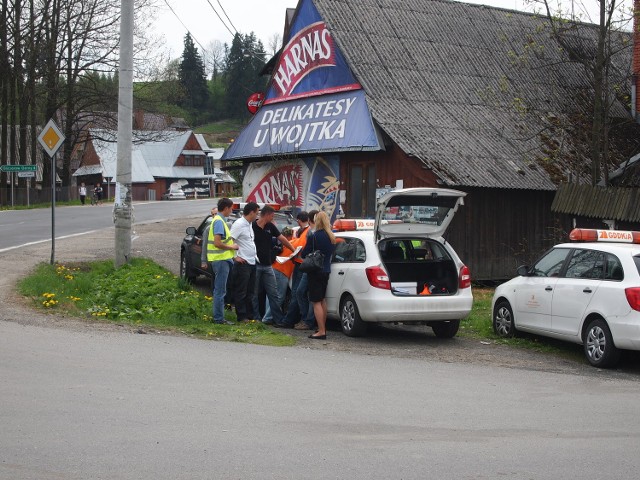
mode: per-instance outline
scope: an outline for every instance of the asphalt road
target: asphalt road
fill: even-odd
[[[12,210],[6,210],[0,211],[0,252],[15,248],[27,244],[32,244],[42,242],[51,242],[52,230],[52,214],[50,209]],[[113,227],[113,204],[105,204],[98,206],[72,206],[56,207],[54,223],[56,240],[70,236],[103,229]],[[134,202],[134,224],[165,220],[171,218],[198,215],[204,217],[218,201],[213,199],[201,199],[197,200],[175,201]]]
[[[537,372],[293,348],[273,348],[152,335],[134,335],[122,332],[76,332],[0,322],[0,422],[0,479],[203,479],[398,478],[406,479],[585,478],[604,475],[609,479],[637,478],[640,446],[638,383]]]
[[[480,479],[635,478],[640,465],[640,376],[637,370],[601,372],[581,362],[458,338],[442,342],[427,331],[376,330],[367,339],[351,339],[332,330],[326,343],[310,341],[299,331],[297,347],[284,348],[264,347],[166,335],[109,324],[92,323],[34,311],[14,292],[14,284],[38,262],[48,260],[47,242],[0,252],[0,416],[0,479],[343,479]],[[175,271],[178,265],[179,241],[190,218],[137,226],[138,238],[132,243],[135,255],[151,257]],[[58,241],[61,262],[111,257],[113,249],[113,227],[78,237]]]

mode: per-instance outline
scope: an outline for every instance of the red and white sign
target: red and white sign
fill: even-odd
[[[614,242],[633,243],[633,233],[630,231],[601,230],[598,230],[598,241],[610,242]]]
[[[281,97],[287,97],[304,77],[314,70],[324,66],[335,66],[334,42],[324,22],[316,22],[303,29],[288,42],[280,57],[280,62],[278,68],[273,76],[273,84]]]
[[[264,94],[259,92],[253,94],[248,98],[247,103],[247,107],[250,113],[253,114],[257,113],[264,101]]]

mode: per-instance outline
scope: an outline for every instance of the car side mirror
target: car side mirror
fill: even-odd
[[[186,234],[189,235],[194,236],[196,233],[196,228],[194,227],[187,227],[186,230]]]
[[[521,265],[523,266],[518,267],[517,271],[517,275],[520,276],[528,276],[529,272],[529,266],[525,265]]]

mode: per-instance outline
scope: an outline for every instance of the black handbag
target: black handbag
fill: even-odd
[[[312,273],[317,272],[322,270],[324,266],[324,254],[319,250],[314,250],[306,255],[299,267],[301,272],[306,273]],[[315,249],[315,237],[312,242]]]
[[[324,254],[319,250],[314,250],[307,255],[303,260],[299,267],[301,272],[306,273],[312,273],[317,272],[322,270],[324,266]]]

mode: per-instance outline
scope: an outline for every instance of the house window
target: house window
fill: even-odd
[[[184,165],[187,166],[204,166],[204,163],[205,157],[203,156],[185,155]]]

